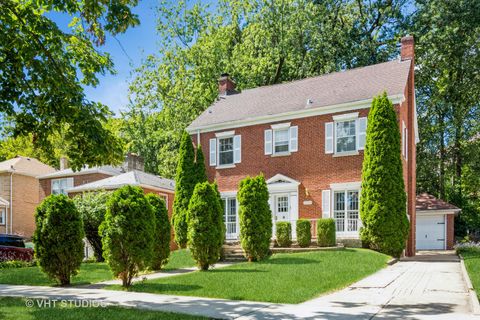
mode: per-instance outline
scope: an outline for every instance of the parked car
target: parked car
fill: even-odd
[[[0,246],[5,246],[14,247],[25,248],[25,244],[24,239],[23,237],[17,235],[1,234],[0,235]]]

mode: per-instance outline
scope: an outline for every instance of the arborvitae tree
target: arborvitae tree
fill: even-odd
[[[221,200],[215,186],[207,182],[196,184],[189,206],[188,213],[188,245],[193,257],[201,270],[208,270],[209,266],[216,263],[220,259],[222,246],[224,241],[225,230]]]
[[[105,218],[100,227],[99,233],[102,237],[103,250],[104,257],[114,275],[121,278],[123,287],[129,287],[133,278],[141,271],[150,265],[152,259],[155,229],[155,215],[141,188],[127,185],[115,191],[111,196],[107,203],[107,210]]]
[[[369,114],[362,172],[362,181],[360,213],[363,225],[361,232],[361,239],[372,248],[379,251],[396,257],[400,256],[405,247],[409,229],[409,223],[406,213],[406,197],[400,151],[400,133],[395,110],[385,91],[382,95],[374,98]]]
[[[245,256],[250,262],[260,260],[269,255],[270,251],[270,241],[272,237],[272,217],[270,207],[268,202],[269,196],[267,185],[263,175],[262,174],[254,178],[248,177],[244,179],[240,182],[239,190],[237,196],[239,203],[240,232],[241,244]]]
[[[84,233],[82,219],[72,200],[64,195],[50,195],[42,201],[36,210],[35,217],[36,228],[33,237],[35,257],[42,270],[51,278],[57,281],[62,285],[66,285],[70,284],[70,278],[78,273],[83,258],[84,242],[83,244]]]
[[[195,173],[196,171],[196,183],[208,181],[205,165],[205,158],[202,149],[201,145],[198,145],[196,152]]]
[[[152,207],[155,217],[155,231],[153,249],[153,256],[151,266],[153,270],[160,270],[168,261],[170,253],[171,228],[168,215],[168,211],[164,200],[159,196],[155,194],[147,194],[146,197],[148,201]]]
[[[195,170],[195,153],[190,135],[185,131],[183,134],[180,146],[175,182],[175,197],[173,207],[172,224],[173,222],[175,237],[175,241],[180,248],[185,248],[187,243],[187,213],[189,202],[196,184],[197,182],[197,176]]]
[[[101,238],[99,234],[99,228],[105,217],[106,211],[106,204],[111,194],[110,192],[87,192],[77,196],[73,199],[76,207],[82,218],[84,227],[85,235],[88,241],[93,248],[95,257],[98,262],[104,262]]]

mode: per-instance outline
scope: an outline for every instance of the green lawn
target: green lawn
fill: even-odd
[[[92,320],[108,320],[112,319],[119,320],[135,319],[150,320],[170,319],[174,320],[193,319],[206,319],[208,318],[197,317],[186,315],[163,312],[151,311],[118,307],[111,306],[107,307],[92,307],[88,308],[62,307],[59,301],[56,307],[47,308],[33,307],[30,308],[26,307],[26,300],[19,298],[0,298],[0,319],[5,320],[49,320],[53,319],[72,320],[81,320],[85,319]]]
[[[34,285],[45,286],[56,285],[55,281],[50,280],[40,269],[40,268],[36,266],[34,267],[3,269],[0,270],[0,284]],[[72,285],[87,284],[94,283],[106,280],[113,279],[113,277],[108,266],[104,263],[82,263],[80,270],[77,276],[72,278]]]
[[[29,267],[23,268],[0,269],[0,284],[34,285],[45,286],[56,285],[55,281],[50,280],[40,269],[39,267]],[[72,285],[90,284],[112,279],[113,277],[107,263],[82,263],[79,274],[72,278]],[[171,253],[169,263],[165,266],[165,270],[171,270],[181,268],[194,266],[195,264],[188,250],[178,250]]]
[[[308,252],[302,253],[277,254],[265,261],[254,263],[241,263],[228,267],[210,270],[205,272],[198,271],[193,273],[160,279],[148,280],[133,285],[130,290],[143,292],[221,298],[240,300],[262,301],[280,303],[299,303],[333,290],[345,287],[377,271],[385,266],[390,257],[373,251],[361,249],[346,249],[344,250]],[[108,289],[121,289],[121,286],[109,286]]]
[[[464,259],[465,266],[468,272],[470,279],[479,299],[480,299],[480,250],[469,249],[465,249],[460,253]]]

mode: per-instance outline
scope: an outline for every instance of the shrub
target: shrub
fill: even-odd
[[[107,208],[105,219],[101,224],[99,232],[102,237],[103,253],[105,259],[114,275],[122,279],[122,285],[126,287],[130,286],[132,278],[136,276],[140,271],[145,269],[150,264],[153,253],[153,242],[155,230],[155,215],[141,188],[127,185],[113,192],[107,203]]]
[[[299,219],[296,224],[296,228],[297,242],[300,247],[309,247],[311,243],[311,223],[309,220],[303,219]]]
[[[360,211],[363,227],[361,231],[361,239],[373,249],[398,258],[404,249],[409,230],[409,223],[406,213],[406,196],[404,187],[403,172],[400,151],[400,133],[395,110],[386,93],[374,99],[369,113],[362,173],[362,181]]]
[[[276,222],[276,241],[278,246],[281,247],[290,247],[292,241],[291,228],[291,224],[290,222],[282,221],[278,221],[280,222]]]
[[[13,261],[13,260],[18,261],[24,261],[29,262],[33,260],[34,253],[33,249],[29,248],[11,247],[0,247],[0,262]]]
[[[321,219],[317,220],[317,240],[318,246],[323,247],[335,246],[336,244],[336,233],[335,220],[331,218],[327,218],[329,219]]]
[[[221,251],[225,234],[225,227],[223,219],[223,212],[221,204],[221,200],[215,186],[207,182],[196,184],[189,206],[188,213],[188,245],[194,259],[197,263],[201,270],[208,270],[209,266],[214,264],[220,259]]]
[[[6,261],[0,262],[0,269],[5,269],[20,268],[31,267],[35,266],[35,262],[33,261],[27,262],[29,261],[19,260],[9,260],[11,261]]]
[[[454,248],[455,248],[457,254],[460,254],[468,252],[480,254],[480,242],[460,242],[462,243],[457,243]]]
[[[97,262],[104,262],[101,238],[99,234],[99,228],[105,217],[106,209],[106,204],[111,193],[107,192],[87,192],[77,196],[73,199],[77,209],[81,215],[83,222],[85,234],[88,241],[93,248],[95,257]]]
[[[162,198],[157,195],[153,194],[148,194],[146,197],[148,201],[152,207],[155,217],[155,231],[153,249],[153,255],[152,259],[151,266],[153,270],[160,270],[168,261],[170,252],[171,229],[169,220],[168,213],[165,202]]]
[[[35,218],[36,228],[33,237],[35,257],[42,270],[51,278],[57,281],[62,285],[66,285],[70,284],[70,278],[78,273],[79,268],[83,258],[84,245],[83,240],[84,236],[83,223],[80,215],[71,199],[61,193],[60,195],[51,195],[44,199],[40,205],[36,208]]]
[[[260,260],[268,256],[270,252],[270,242],[272,235],[272,217],[268,201],[269,195],[266,182],[262,174],[256,177],[247,177],[240,182],[239,190],[237,196],[239,203],[240,233],[241,245],[244,251],[245,257],[250,261]]]
[[[185,248],[187,243],[187,231],[188,227],[187,214],[189,203],[193,193],[196,183],[206,181],[206,177],[203,157],[203,153],[197,155],[202,164],[195,164],[195,153],[190,135],[185,131],[183,134],[180,145],[175,180],[175,195],[173,207],[172,223],[174,228],[175,237],[175,241],[180,248]]]

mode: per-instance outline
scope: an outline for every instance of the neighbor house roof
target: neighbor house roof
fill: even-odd
[[[56,178],[72,176],[83,175],[88,174],[101,173],[113,176],[121,174],[123,172],[121,168],[111,166],[107,166],[91,167],[85,167],[78,171],[74,171],[70,168],[39,176],[38,179]]]
[[[461,209],[453,205],[435,197],[427,193],[423,193],[416,196],[416,211],[450,211],[457,212],[461,211]]]
[[[6,172],[36,177],[36,176],[45,174],[55,172],[54,168],[46,164],[45,164],[34,158],[19,156],[2,162],[0,162],[0,173]]]
[[[342,107],[360,102],[363,107],[370,104],[373,97],[378,95],[385,91],[394,103],[398,103],[404,100],[404,95],[411,64],[410,60],[395,60],[387,62],[324,75],[290,82],[244,90],[240,93],[221,97],[211,106],[190,124],[187,130],[193,134],[196,130],[207,131],[217,129],[224,124],[225,128],[246,125],[246,123],[255,120],[259,123],[271,122],[273,115],[284,115],[293,119],[302,114],[309,115],[313,112],[326,113],[341,111]]]
[[[134,170],[119,175],[100,180],[75,187],[68,190],[69,193],[73,193],[96,190],[110,190],[119,188],[126,185],[132,185],[147,188],[171,190],[173,192],[175,185],[173,180],[167,179],[151,174],[136,170]]]

